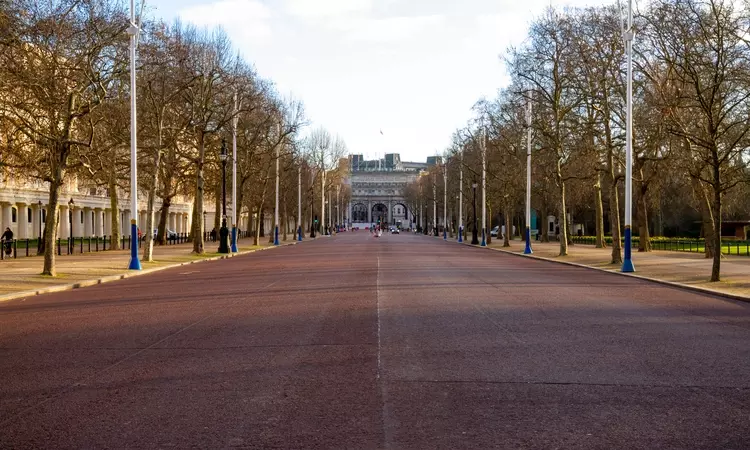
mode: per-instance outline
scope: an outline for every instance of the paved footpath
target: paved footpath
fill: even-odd
[[[178,268],[98,286],[0,303],[0,448],[328,448],[383,449],[539,448],[750,449],[750,305],[611,274],[478,249],[407,233],[376,238],[357,232],[229,259]]]
[[[710,282],[712,259],[706,259],[702,253],[696,253],[673,251],[655,251],[644,253],[634,250],[632,255],[637,275],[745,297],[750,301],[750,256],[725,255],[722,259],[721,268],[721,281],[717,283]],[[572,262],[615,272],[621,272],[621,264],[610,265],[612,248],[598,249],[591,245],[578,244],[569,246],[568,257],[559,257],[559,242],[541,243],[535,241],[532,245],[534,255],[559,261]],[[523,253],[525,243],[512,240],[510,249],[502,247],[502,240],[493,240],[489,247],[499,249],[508,250],[515,253]]]
[[[57,277],[49,277],[40,275],[43,268],[43,256],[0,260],[0,302],[4,296],[28,291],[39,290],[96,279],[130,273],[127,269],[130,257],[130,250],[93,252],[81,254],[56,256]],[[155,269],[172,265],[199,261],[217,256],[218,242],[205,242],[205,255],[192,255],[192,243],[154,247],[154,262],[141,261],[144,270]],[[266,238],[261,238],[261,246],[252,246],[253,238],[247,238],[238,240],[238,251],[251,251],[269,246]],[[143,248],[138,253],[143,259]]]

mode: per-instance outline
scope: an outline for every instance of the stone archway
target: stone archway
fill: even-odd
[[[398,202],[393,205],[392,216],[394,224],[403,226],[408,228],[409,224],[409,211],[407,207],[404,203]]]
[[[368,215],[367,212],[367,206],[363,203],[357,203],[352,206],[352,217],[351,221],[355,223],[366,223]]]
[[[388,218],[388,209],[386,205],[382,203],[375,203],[372,208],[372,223],[378,223],[387,224]]]

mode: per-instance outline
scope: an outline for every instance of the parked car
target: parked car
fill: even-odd
[[[166,239],[169,240],[173,240],[177,238],[177,234],[175,231],[167,229],[166,232]],[[154,240],[158,239],[157,238],[158,233],[158,229],[154,229],[153,234]]]
[[[493,237],[497,237],[499,232],[500,232],[500,226],[495,226],[490,232],[490,236]]]
[[[398,228],[392,228],[391,231],[392,234],[400,234]]]

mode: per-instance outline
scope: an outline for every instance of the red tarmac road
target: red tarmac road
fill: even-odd
[[[0,448],[348,448],[352,449],[625,448],[750,448],[750,304],[729,301],[610,274],[529,259],[408,234],[373,237],[361,231],[225,260],[178,268],[105,285],[0,304]]]

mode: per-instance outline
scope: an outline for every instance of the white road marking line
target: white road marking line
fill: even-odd
[[[377,379],[380,379],[381,373],[381,331],[380,308],[380,259],[378,255],[377,260],[376,292],[377,316],[377,338],[378,342],[377,359]]]

